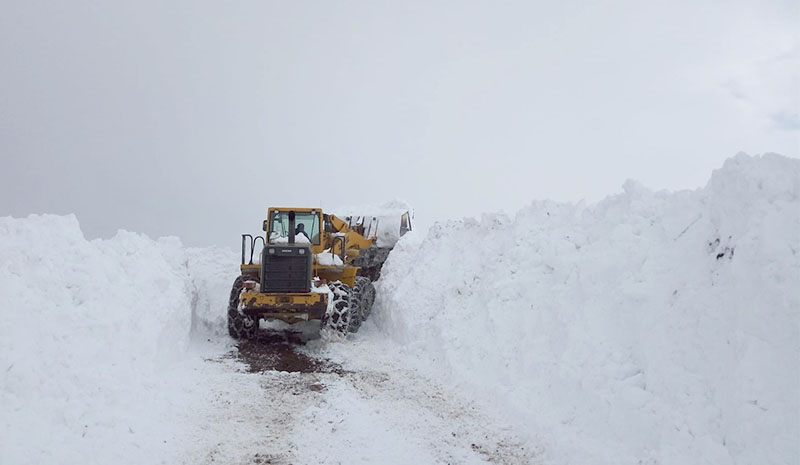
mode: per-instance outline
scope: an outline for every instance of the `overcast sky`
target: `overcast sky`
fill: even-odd
[[[589,1],[582,2],[292,1],[0,1],[0,216],[36,213],[76,213],[87,237],[109,237],[121,228],[156,236],[178,235],[189,245],[217,244],[237,248],[242,232],[258,232],[268,206],[324,206],[374,204],[400,197],[415,206],[417,225],[497,210],[512,212],[536,199],[595,201],[617,192],[628,177],[655,189],[700,188],[713,170],[738,151],[800,156],[798,0]]]

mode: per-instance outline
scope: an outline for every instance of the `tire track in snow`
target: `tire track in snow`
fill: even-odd
[[[370,440],[383,446],[377,451],[365,450],[363,454],[349,454],[344,461],[324,461],[320,463],[422,463],[467,464],[495,463],[500,464],[532,464],[541,463],[542,450],[528,444],[492,412],[483,411],[477,404],[449,387],[440,385],[412,368],[398,351],[395,345],[374,332],[364,331],[346,342],[322,344],[314,342],[298,350],[318,357],[333,360],[342,365],[342,384],[330,390],[340,398],[334,406],[316,414],[331,421],[339,417],[342,424],[351,423],[348,436],[339,439],[346,443],[353,443],[356,447]],[[320,459],[319,455],[311,455],[311,459]]]
[[[350,340],[340,343],[312,341],[306,346],[273,341],[240,344],[239,351],[217,360],[229,370],[227,385],[223,373],[213,385],[216,392],[212,415],[206,420],[213,426],[215,441],[209,446],[200,463],[267,464],[295,465],[316,464],[403,464],[414,463],[437,464],[535,464],[541,452],[529,446],[493,416],[482,411],[471,401],[417,373],[389,355],[385,345],[365,340]]]

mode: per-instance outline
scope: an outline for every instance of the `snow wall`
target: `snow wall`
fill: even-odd
[[[375,318],[380,329],[431,364],[448,382],[459,384],[506,413],[537,437],[551,438],[550,459],[555,463],[596,464],[797,464],[800,456],[800,160],[774,155],[753,158],[740,153],[714,172],[707,187],[695,191],[653,192],[630,180],[622,192],[594,205],[535,202],[511,219],[499,214],[436,225],[423,237],[413,234],[403,238],[388,259],[379,282]]]
[[[185,385],[180,378],[192,332],[205,337],[219,336],[224,329],[224,312],[230,284],[238,271],[238,257],[229,250],[184,248],[177,238],[154,239],[121,230],[113,239],[86,241],[74,216],[34,215],[27,218],[0,218],[0,426],[0,463],[159,463],[179,463],[181,445],[193,441],[191,435],[179,438],[183,417],[204,394]]]

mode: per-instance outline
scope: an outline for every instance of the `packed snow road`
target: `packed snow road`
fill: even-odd
[[[304,345],[274,338],[257,342],[240,342],[238,349],[224,356],[207,359],[214,399],[203,422],[208,428],[202,436],[216,439],[204,445],[198,443],[197,456],[188,458],[187,463],[276,464],[407,464],[411,463],[440,464],[537,464],[537,452],[500,420],[471,401],[404,364],[395,349],[366,328],[352,340],[337,342],[311,341]]]

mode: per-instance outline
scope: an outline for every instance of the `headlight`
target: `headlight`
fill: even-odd
[[[305,253],[305,249],[299,249],[299,253],[300,255],[304,255]]]

